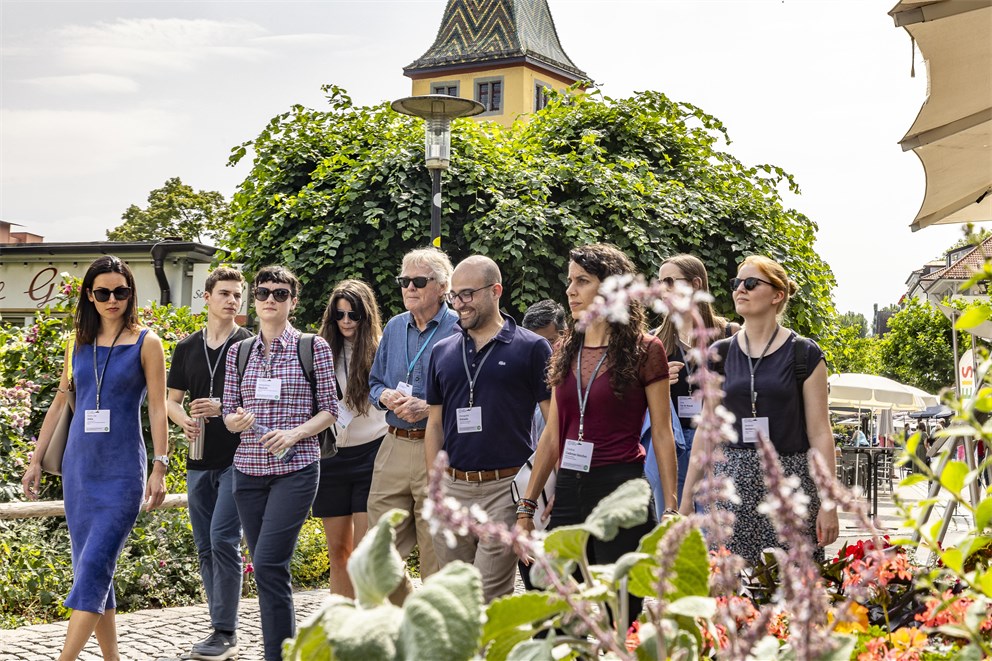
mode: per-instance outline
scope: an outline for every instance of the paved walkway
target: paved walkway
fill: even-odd
[[[192,645],[210,633],[209,618],[205,604],[190,607],[150,610],[117,616],[122,657],[130,661],[179,661]],[[24,627],[14,630],[0,630],[0,661],[47,661],[57,658],[66,631],[66,622]],[[239,631],[240,661],[263,661],[257,599],[246,599],[241,601],[240,614],[241,626]],[[885,532],[897,533],[902,525],[902,519],[896,512],[889,493],[880,493],[877,523]],[[841,538],[827,549],[828,557],[833,556],[842,545],[866,537],[857,528],[852,515],[842,512],[840,516]],[[297,592],[295,599],[298,622],[319,608],[326,595],[326,591]],[[956,515],[952,520],[946,542],[952,543],[969,529],[967,516]],[[919,501],[927,496],[925,482],[900,492],[900,496],[907,500]],[[102,659],[94,638],[79,657],[84,661]],[[932,515],[931,522],[936,521],[943,513],[943,507],[937,507]]]

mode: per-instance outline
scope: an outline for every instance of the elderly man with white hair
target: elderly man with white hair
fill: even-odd
[[[386,411],[386,420],[389,426],[376,457],[368,505],[369,527],[388,511],[395,508],[408,511],[411,515],[396,528],[396,545],[402,557],[408,556],[416,543],[419,547],[420,575],[427,578],[439,568],[428,524],[422,517],[422,508],[426,499],[427,475],[424,447],[425,430],[429,408],[425,400],[428,369],[434,344],[455,332],[458,315],[445,303],[453,268],[446,254],[434,247],[412,250],[403,258],[401,274],[397,278],[407,311],[392,318],[386,325],[370,373],[370,399],[375,406]],[[405,598],[408,586],[404,584],[394,598],[399,602]]]

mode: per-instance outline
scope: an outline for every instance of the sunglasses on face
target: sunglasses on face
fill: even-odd
[[[685,281],[689,283],[690,279],[681,277],[677,278],[669,276],[670,277],[661,278],[660,282],[669,288],[673,288],[676,281]]]
[[[427,277],[423,276],[411,277],[401,276],[396,278],[396,282],[404,289],[408,288],[411,283],[413,283],[414,287],[418,289],[424,289],[429,281],[434,281],[435,277]]]
[[[281,303],[286,301],[290,298],[291,290],[286,288],[272,289],[265,287],[256,287],[254,291],[254,298],[258,301],[266,301],[269,297],[271,295],[275,301]]]
[[[766,284],[774,288],[776,286],[765,280],[755,277],[739,278],[735,277],[730,280],[730,283],[732,291],[736,291],[742,283],[747,291],[752,291],[760,284]]]
[[[126,301],[132,296],[132,289],[123,285],[112,290],[107,288],[101,288],[91,289],[91,293],[98,302],[104,303],[108,301],[111,295],[113,295],[116,301]]]
[[[335,310],[333,313],[334,319],[337,321],[341,321],[347,316],[352,322],[357,322],[362,321],[363,317],[362,313],[354,311]]]
[[[458,292],[450,292],[445,295],[447,302],[453,304],[456,299],[462,303],[468,303],[472,302],[475,293],[484,290],[493,286],[493,284],[489,284],[479,288],[463,290]]]

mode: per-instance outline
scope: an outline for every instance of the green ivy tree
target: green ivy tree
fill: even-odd
[[[563,299],[568,250],[575,246],[596,241],[613,242],[631,256],[646,275],[654,275],[664,257],[681,252],[695,253],[708,265],[719,310],[733,311],[726,283],[746,254],[762,252],[782,262],[801,289],[790,308],[790,325],[805,334],[819,337],[832,313],[833,274],[813,248],[816,225],[801,213],[784,207],[779,187],[799,192],[792,177],[774,165],[746,166],[719,147],[729,140],[723,123],[693,105],[673,101],[659,92],[643,92],[627,99],[610,99],[595,92],[580,96],[556,95],[544,110],[506,129],[494,123],[457,120],[453,126],[451,167],[444,182],[443,248],[456,261],[472,253],[487,254],[501,266],[507,293],[503,304],[514,313],[543,298]],[[297,105],[272,119],[257,138],[234,149],[229,164],[237,164],[252,151],[252,169],[232,199],[230,246],[249,271],[274,261],[294,268],[304,285],[299,315],[304,324],[316,322],[333,283],[348,276],[365,279],[377,290],[386,315],[402,310],[399,292],[393,281],[403,253],[429,241],[430,179],[423,165],[423,121],[396,114],[386,106],[356,107],[341,88],[325,86],[329,109],[316,110]]]
[[[122,224],[106,232],[109,241],[155,241],[171,237],[200,242],[212,238],[220,239],[225,234],[227,227],[227,203],[221,193],[215,191],[195,190],[176,177],[168,179],[162,187],[151,191],[147,199],[148,205],[143,209],[133,204],[122,214]]]

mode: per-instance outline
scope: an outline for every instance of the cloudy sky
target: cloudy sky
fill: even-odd
[[[230,148],[256,136],[270,118],[297,103],[320,108],[322,83],[345,87],[357,103],[370,104],[409,95],[410,86],[401,69],[431,46],[445,6],[445,0],[101,2],[0,0],[0,218],[56,241],[100,241],[132,202],[144,206],[148,192],[174,175],[198,189],[219,190],[228,197],[247,173],[247,166],[226,167]],[[960,236],[960,226],[932,227],[913,234],[907,229],[922,200],[925,176],[917,158],[896,144],[910,126],[926,95],[925,68],[917,52],[917,78],[910,78],[912,59],[909,36],[886,15],[895,0],[548,0],[566,53],[613,97],[651,88],[697,105],[725,122],[733,141],[730,151],[747,164],[775,163],[795,175],[803,193],[787,201],[819,224],[817,248],[837,275],[837,308],[865,313],[898,300],[910,271],[936,256]]]

